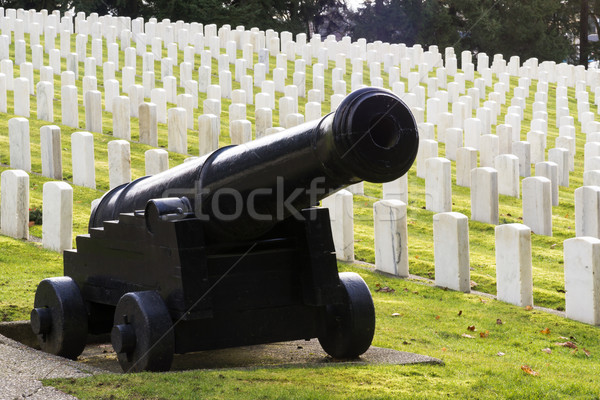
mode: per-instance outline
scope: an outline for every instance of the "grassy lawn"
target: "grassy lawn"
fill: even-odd
[[[600,385],[595,377],[600,370],[600,347],[597,328],[568,320],[548,313],[511,306],[486,297],[467,295],[396,278],[388,278],[360,268],[340,265],[341,269],[359,272],[366,280],[373,293],[376,305],[377,323],[374,345],[433,356],[442,359],[446,365],[397,366],[393,365],[347,366],[342,365],[210,370],[199,370],[162,374],[149,373],[122,375],[101,375],[82,379],[50,380],[44,382],[83,399],[225,399],[230,398],[331,399],[354,398],[360,399],[389,398],[423,399],[440,398],[469,398],[478,399],[511,398],[518,399],[597,398],[600,393]],[[376,284],[393,288],[395,292],[376,292]],[[576,349],[557,344],[571,341]],[[527,365],[535,375],[523,372]]]
[[[340,264],[341,269],[357,271],[366,279],[373,293],[377,311],[377,328],[374,345],[429,355],[443,359],[445,366],[336,366],[271,368],[179,372],[165,374],[105,375],[77,380],[56,380],[46,382],[84,399],[271,398],[532,398],[599,398],[600,386],[593,377],[598,373],[600,349],[597,328],[535,310],[526,310],[483,297],[452,292],[415,282],[382,276],[371,271]],[[536,305],[561,310],[565,307],[562,242],[575,235],[573,190],[583,185],[583,151],[585,136],[577,123],[577,154],[569,188],[560,188],[560,205],[553,208],[553,237],[532,234],[534,301]],[[36,286],[43,278],[62,275],[62,255],[41,249],[39,245],[0,236],[0,316],[3,321],[28,319]],[[410,273],[430,278],[434,277],[432,213],[425,209],[425,180],[416,177],[414,166],[408,174],[409,189],[408,216]],[[113,139],[111,114],[103,111],[103,133],[94,133],[97,190],[74,186],[74,234],[86,234],[91,201],[108,190],[107,143]],[[471,278],[474,289],[491,294],[496,292],[494,241],[494,225],[469,221]],[[383,196],[380,184],[365,183],[365,196],[354,196],[355,259],[374,264],[372,204]],[[32,96],[29,122],[31,133],[32,172],[30,176],[30,204],[33,209],[42,207],[42,185],[50,180],[41,176],[39,128],[49,123],[35,119],[36,100]],[[79,71],[80,129],[60,125],[60,76],[55,76],[54,124],[61,126],[64,180],[70,183],[72,176],[70,134],[85,128],[82,92],[83,62]],[[144,175],[144,152],[152,147],[138,142],[138,120],[132,117],[131,167],[133,180]],[[0,172],[9,168],[8,120],[13,117],[13,97],[9,91],[7,114],[0,114]],[[521,199],[500,196],[500,223],[522,222]],[[556,85],[550,84],[548,96],[548,149],[553,147],[559,130],[554,125]],[[453,210],[470,216],[470,189],[453,185]],[[169,153],[170,166],[179,165],[186,157],[198,155],[198,131],[188,130],[188,154]],[[231,101],[222,98],[220,145],[229,144],[228,109]],[[521,134],[523,140],[530,126],[536,81],[532,81]],[[325,76],[326,90],[323,115],[330,109],[332,61]],[[167,126],[159,123],[159,147],[167,147]],[[569,88],[569,107],[574,117],[577,109],[574,88]],[[137,83],[142,83],[142,58],[137,56]],[[395,288],[393,293],[374,292],[378,284]],[[497,121],[502,124],[511,100],[507,100]],[[311,66],[307,66],[306,90],[312,88]],[[218,83],[217,62],[213,60],[212,83]],[[41,226],[35,224],[30,231],[33,236],[41,237]],[[102,68],[97,68],[98,88],[103,90]],[[254,105],[247,105],[248,120],[254,122]],[[207,94],[199,93],[199,116]],[[273,126],[278,126],[278,111],[273,109]],[[299,112],[303,113],[306,99],[299,98]],[[288,64],[289,84],[294,66],[291,60]],[[364,66],[364,82],[368,83],[369,69]],[[155,61],[156,76],[160,76],[160,61]],[[529,366],[537,375],[524,372],[523,366]],[[444,144],[439,142],[439,155],[444,156]],[[517,84],[517,77],[511,79],[511,92]],[[276,65],[272,56],[269,79]],[[572,347],[555,345],[572,341]],[[174,76],[179,76],[179,67],[174,65]],[[233,81],[233,89],[239,89],[239,83]],[[350,89],[350,73],[345,78]],[[387,74],[383,73],[384,82],[388,82]],[[352,70],[348,60],[347,73]],[[196,55],[196,67],[201,63]]]

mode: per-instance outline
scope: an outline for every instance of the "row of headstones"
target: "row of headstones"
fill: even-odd
[[[280,41],[278,33],[271,30],[262,33],[255,28],[248,31],[241,26],[232,31],[230,26],[226,25],[217,30],[216,25],[186,24],[181,20],[172,25],[169,19],[159,23],[153,18],[145,24],[141,18],[132,21],[128,18],[92,15],[86,19],[85,14],[78,12],[75,21],[77,33],[85,37],[90,33],[94,39],[105,37],[110,44],[116,42],[117,34],[123,45],[129,43],[132,35],[137,43],[150,44],[156,39],[168,45],[178,43],[182,47],[190,43],[193,36],[195,43],[201,39],[216,43],[219,48],[227,48],[227,44],[234,43],[237,49],[242,49],[244,44],[257,45],[256,50],[267,47],[276,55],[282,50],[294,56],[302,46],[314,46],[316,51],[321,45],[329,46],[331,54],[349,54],[354,58],[360,57],[366,59],[371,44],[371,51],[379,50],[376,60],[381,61],[391,53],[395,64],[400,64],[399,59],[404,55],[415,56],[412,61],[423,60],[433,63],[442,58],[435,46],[431,46],[427,53],[418,45],[408,49],[405,45],[376,42],[367,44],[363,38],[352,44],[350,37],[345,37],[338,44],[331,35],[322,45],[320,35],[315,35],[307,45],[305,33],[298,35],[295,43],[290,32],[282,32]],[[73,33],[73,14],[69,12],[60,20],[60,12],[55,11],[50,17],[45,9],[40,12],[8,9],[5,16],[2,8],[0,23],[3,33],[9,35],[14,31],[16,40],[22,40],[26,31],[39,39],[39,33],[42,29],[49,38],[54,39],[56,31]],[[538,65],[537,59],[528,59],[520,69],[529,69],[528,73],[533,77],[543,79],[545,73],[551,82],[558,72],[563,74],[571,85],[577,79],[594,73],[584,68],[548,62]],[[519,73],[520,58],[513,56],[507,66],[501,55],[495,54],[492,69],[497,75],[505,68],[514,74]],[[484,53],[478,53],[477,58],[477,71],[482,72],[489,68],[489,57]],[[469,71],[468,65],[472,60],[471,52],[462,52],[462,68]],[[446,47],[445,58],[448,64],[454,57],[454,49]],[[214,36],[219,40],[212,40]],[[382,48],[386,52],[381,54]],[[141,32],[145,29],[147,33]]]
[[[73,202],[73,189],[67,182],[46,182],[43,186],[42,227],[42,241],[43,247],[59,252],[72,248]],[[0,199],[0,232],[5,235],[19,239],[29,239],[29,176],[24,170],[6,170],[0,176],[0,184],[1,188]]]
[[[531,228],[525,224],[503,224],[495,227],[497,299],[520,306],[533,306],[533,280],[531,246]],[[600,289],[600,283],[594,278],[600,271],[600,239],[585,236],[566,240],[564,244],[566,311],[568,318],[592,324],[600,324],[600,314],[596,306],[596,299]],[[471,289],[469,251],[469,236],[468,219],[465,215],[454,212],[444,212],[433,215],[433,236],[435,271],[435,285],[468,293]],[[396,199],[386,199],[374,203],[374,224],[375,266],[376,270],[401,277],[409,277],[408,241],[406,203]],[[323,200],[323,206],[330,209],[332,231],[338,260],[353,261],[354,242],[352,220],[353,210],[352,194],[344,189]],[[595,187],[596,203],[600,192],[600,187]]]
[[[92,133],[86,132],[74,132],[71,136],[72,170],[73,184],[96,189],[95,172],[94,138]],[[40,127],[40,144],[42,171],[42,175],[56,180],[62,180],[63,176],[61,133],[60,127],[53,125],[48,125]],[[28,119],[17,117],[9,120],[8,124],[9,136],[10,168],[31,172],[30,130]],[[107,143],[110,189],[126,182],[131,182],[131,164],[130,143],[125,140],[114,140]],[[152,175],[163,171],[169,168],[168,151],[161,149],[152,149],[145,152],[145,175]],[[218,133],[216,130],[211,140],[215,149],[218,143]]]
[[[190,112],[190,116],[188,117],[188,121],[191,121],[191,125],[193,126],[193,123],[194,119]],[[149,88],[145,88],[143,92],[147,92]],[[87,85],[88,87],[92,87],[96,85]],[[284,120],[282,124],[283,125],[285,126],[285,117]],[[343,81],[339,81],[343,83],[345,82]],[[116,91],[118,92],[118,87]],[[303,60],[299,60],[297,61],[301,61]],[[165,114],[164,112],[161,114]],[[227,85],[223,85],[226,86],[227,88]],[[85,84],[84,86],[86,86]],[[107,102],[108,104],[108,101]]]

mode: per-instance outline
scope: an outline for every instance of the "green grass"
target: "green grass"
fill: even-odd
[[[529,311],[486,298],[443,290],[358,269],[373,291],[377,312],[375,345],[430,355],[443,359],[446,366],[344,366],[269,368],[241,370],[195,371],[164,374],[108,375],[76,380],[47,381],[82,398],[126,398],[130,399],[197,398],[200,392],[203,398],[530,398],[599,398],[600,388],[593,378],[597,373],[600,347],[597,343],[598,328],[537,311]],[[582,186],[584,136],[577,122],[577,154],[569,188],[560,188],[560,205],[553,208],[553,238],[532,234],[534,301],[536,305],[562,310],[565,306],[562,242],[575,234],[573,189]],[[0,315],[4,321],[28,319],[37,283],[47,277],[62,275],[62,256],[42,249],[36,244],[0,237]],[[414,167],[409,171],[408,238],[410,273],[434,279],[432,212],[425,210],[425,180],[416,177]],[[103,132],[94,134],[97,190],[74,186],[74,235],[86,233],[91,201],[108,190],[107,143],[113,139],[111,114],[103,111]],[[471,276],[475,290],[495,294],[494,226],[474,221],[469,221]],[[372,210],[374,202],[383,197],[381,185],[365,183],[365,196],[354,196],[356,260],[374,263]],[[42,207],[42,185],[50,180],[41,176],[39,128],[49,123],[35,119],[36,100],[31,98],[30,134],[33,172],[30,176],[30,206]],[[81,86],[84,68],[80,63],[78,83],[81,127],[74,129],[60,124],[60,76],[55,76],[54,123],[61,127],[64,181],[72,182],[70,134],[85,128]],[[151,147],[138,142],[138,120],[131,118],[131,162],[133,179],[144,176],[144,152]],[[9,167],[8,120],[13,117],[13,97],[9,91],[7,114],[0,114],[0,173]],[[521,200],[500,195],[500,223],[522,223]],[[551,84],[548,95],[548,148],[552,148],[559,131],[554,125],[556,86]],[[453,185],[453,210],[470,216],[470,189]],[[188,154],[169,153],[170,166],[178,165],[187,157],[198,154],[198,132],[188,130]],[[230,144],[227,124],[229,100],[222,99],[220,146]],[[532,81],[520,137],[524,140],[532,117],[532,107],[536,81]],[[323,114],[330,109],[331,72],[336,64],[331,60],[325,77],[326,91]],[[159,147],[167,147],[167,126],[159,123]],[[552,345],[565,341],[562,336],[578,343],[579,351]],[[573,116],[577,110],[574,88],[568,88],[569,106]],[[376,283],[396,288],[396,293],[374,293]],[[142,58],[137,56],[136,83],[142,83]],[[520,368],[529,364],[540,376],[526,375]],[[307,65],[306,90],[312,88],[311,66]],[[217,61],[213,60],[212,83],[218,82]],[[503,123],[509,102],[501,107],[498,123]],[[247,105],[247,118],[254,123],[254,105]],[[348,59],[345,78],[349,90],[351,65]],[[29,232],[41,238],[41,227],[35,224]],[[99,91],[103,84],[102,68],[97,68]],[[155,70],[160,86],[160,62],[155,61]],[[273,126],[278,126],[278,111],[273,109]],[[299,112],[304,113],[305,99],[299,98]],[[198,116],[206,95],[200,92]],[[294,66],[291,60],[288,64],[289,84]],[[364,66],[364,82],[368,83],[369,69]],[[511,77],[511,92],[517,84],[517,78]],[[439,155],[444,156],[444,144],[439,142]],[[276,67],[275,58],[271,57],[270,72]],[[174,76],[179,76],[179,66],[173,66]],[[474,340],[462,337],[462,333],[474,335]],[[542,348],[552,348],[552,354],[541,352]],[[551,329],[548,336],[539,332],[546,328]],[[487,338],[478,337],[484,331],[490,331]],[[590,358],[584,354],[583,347],[590,351]],[[34,71],[34,80],[39,79],[39,71]],[[239,83],[233,81],[233,89],[239,89]],[[358,270],[342,264],[342,269]],[[473,324],[477,332],[466,330]],[[91,57],[91,42],[86,51]],[[196,66],[200,65],[200,57],[196,56]],[[496,325],[498,317],[505,323]],[[276,101],[283,95],[276,92]],[[122,78],[117,70],[116,79]]]
[[[44,382],[83,399],[224,399],[229,398],[252,399],[260,398],[303,399],[384,399],[397,398],[408,399],[461,398],[485,399],[506,398],[519,399],[596,398],[600,392],[600,385],[595,377],[600,370],[600,345],[597,339],[597,328],[571,321],[543,312],[514,307],[485,297],[463,294],[405,280],[390,278],[362,269],[341,265],[341,269],[360,272],[373,292],[378,322],[373,345],[430,355],[442,359],[445,365],[424,365],[406,366],[384,365],[356,366],[339,365],[209,370],[197,370],[165,374],[101,375],[82,379],[50,380]],[[554,344],[567,341],[576,342],[578,351]],[[375,292],[377,284],[395,289],[394,293]],[[527,365],[539,376],[526,374],[521,367]],[[551,355],[543,352],[546,348],[551,349]],[[468,326],[475,326],[475,331],[468,330]],[[467,339],[463,334],[474,336]],[[541,333],[547,328],[549,333]],[[487,337],[479,336],[487,332]],[[586,356],[584,349],[591,354]]]

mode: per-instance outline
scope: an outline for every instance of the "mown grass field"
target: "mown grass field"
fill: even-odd
[[[364,269],[340,264],[340,269],[358,271],[367,281],[374,295],[378,318],[374,345],[430,355],[444,360],[445,366],[342,366],[271,368],[244,370],[194,371],[165,374],[108,375],[76,380],[65,380],[48,382],[81,398],[128,398],[132,399],[195,398],[238,398],[559,398],[598,398],[600,387],[596,381],[600,351],[597,328],[538,311],[523,309],[485,298],[448,291],[414,282],[383,276]],[[569,188],[560,188],[560,205],[553,208],[553,238],[532,234],[534,301],[537,305],[564,311],[564,280],[562,260],[562,241],[575,235],[573,190],[582,185],[584,136],[577,122],[577,157]],[[38,244],[0,237],[0,318],[4,321],[28,319],[37,283],[43,278],[62,275],[62,255],[41,249]],[[432,213],[425,210],[424,180],[415,177],[414,166],[409,173],[408,227],[410,272],[428,278],[434,278]],[[74,187],[74,234],[86,234],[91,201],[108,189],[107,143],[113,139],[111,113],[103,112],[103,134],[94,134],[97,190]],[[495,294],[494,225],[469,221],[471,274],[475,290]],[[372,208],[375,201],[382,198],[381,185],[366,183],[364,196],[354,197],[356,260],[374,263]],[[39,128],[49,123],[35,119],[35,95],[31,100],[31,147],[33,172],[30,176],[30,203],[32,208],[42,207],[42,185],[49,180],[41,176]],[[80,129],[60,125],[60,76],[55,76],[55,123],[61,127],[64,180],[70,182],[72,176],[70,134],[85,127],[84,108],[80,107]],[[131,166],[133,179],[144,175],[144,152],[151,147],[138,143],[138,119],[132,118]],[[13,117],[12,93],[9,92],[9,113],[0,115],[0,172],[9,168],[8,120]],[[500,196],[500,223],[521,222],[521,199]],[[470,216],[470,189],[453,185],[453,210]],[[558,131],[555,125],[555,85],[551,84],[548,96],[548,148],[552,148]],[[188,133],[188,155],[169,153],[170,166],[174,166],[198,152],[198,132],[191,129]],[[520,137],[525,138],[531,120],[536,81],[532,81]],[[229,100],[223,98],[220,145],[230,144],[227,120]],[[329,112],[332,61],[326,73],[326,101],[322,104],[323,113]],[[167,146],[167,126],[159,124],[159,146]],[[573,117],[577,111],[574,89],[569,87],[569,106]],[[394,293],[375,293],[376,283],[394,288]],[[136,84],[142,81],[142,60],[137,56]],[[311,68],[307,66],[306,90],[312,88]],[[78,73],[79,101],[82,105],[81,83],[83,62]],[[217,66],[213,60],[212,83],[218,83]],[[503,123],[509,101],[503,107],[497,123]],[[31,227],[31,235],[41,237],[41,226]],[[540,375],[535,376],[521,370],[526,364]],[[102,91],[102,68],[97,68],[98,86]],[[254,106],[247,105],[248,119],[253,122]],[[573,341],[577,349],[557,345]],[[273,126],[278,126],[278,112],[274,110]],[[514,76],[511,80],[511,94],[518,81]],[[299,112],[303,113],[305,99],[300,98]],[[350,88],[350,74],[345,74],[346,86]],[[439,143],[439,155],[444,156],[444,145]],[[369,73],[366,66],[363,73],[367,84]],[[288,71],[293,71],[293,63],[288,61]],[[179,77],[179,68],[174,66],[174,75]],[[272,56],[270,71],[276,66]],[[158,60],[154,70],[161,71]],[[233,89],[239,88],[239,83],[233,82]],[[200,104],[206,95],[200,92]]]

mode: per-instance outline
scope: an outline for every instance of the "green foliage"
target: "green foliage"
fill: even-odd
[[[42,211],[41,207],[39,208],[35,208],[35,207],[29,209],[29,221],[32,222],[37,225],[41,225],[42,223]]]
[[[561,62],[570,57],[573,51],[566,27],[566,22],[570,16],[565,14],[566,9],[563,2],[559,0],[533,0],[524,2],[519,0],[507,0],[500,2],[489,0],[480,1],[468,0],[452,0],[451,12],[461,34],[461,47],[477,52],[481,51],[491,55],[497,53],[504,54],[506,58],[511,55],[518,55],[523,60],[533,57],[543,60],[550,60]]]
[[[380,40],[392,43],[405,43],[408,47],[418,43],[424,45],[436,44],[442,47],[456,42],[459,38],[457,29],[452,27],[452,21],[447,5],[437,0],[422,1],[418,0],[377,0],[373,2],[365,2],[363,7],[358,10],[352,17],[352,37],[363,37],[370,41]]]
[[[464,49],[491,55],[499,53],[505,56],[518,55],[524,60],[531,57],[559,62],[572,58],[574,50],[569,37],[569,22],[573,15],[565,13],[569,10],[561,0],[533,0],[525,2],[518,0],[506,0],[499,2],[495,0],[451,0],[447,1],[431,0],[376,0],[364,4],[352,19],[354,37],[365,37],[368,41],[379,40],[395,43],[437,45],[441,48],[448,46],[454,47],[457,53]]]

